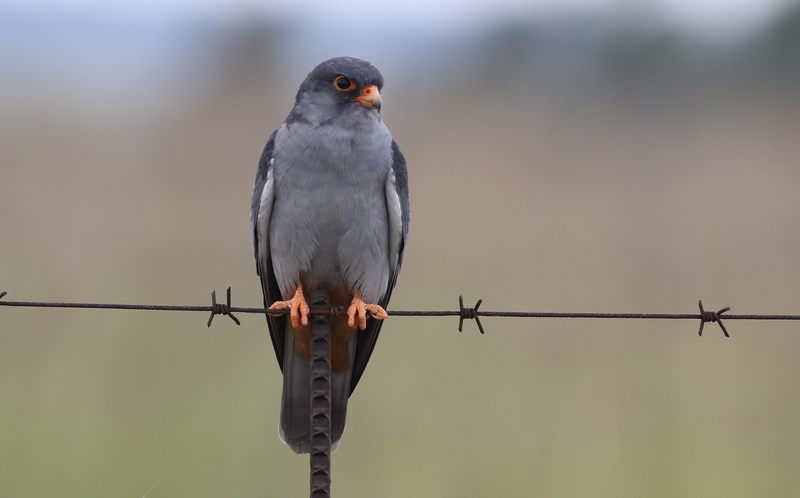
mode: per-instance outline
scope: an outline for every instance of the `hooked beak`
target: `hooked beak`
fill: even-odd
[[[354,98],[353,100],[358,102],[366,108],[380,110],[381,106],[381,100],[379,91],[376,85],[371,85],[362,89],[359,96]]]

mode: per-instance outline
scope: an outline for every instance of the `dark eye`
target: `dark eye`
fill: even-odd
[[[337,76],[334,81],[334,85],[339,91],[344,92],[348,92],[354,89],[356,85],[348,78],[344,76]]]

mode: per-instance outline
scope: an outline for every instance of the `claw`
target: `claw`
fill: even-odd
[[[270,310],[289,309],[290,311],[290,317],[293,328],[300,328],[301,324],[305,326],[309,324],[308,317],[310,309],[304,297],[301,284],[298,287],[294,295],[290,300],[274,302],[269,308]],[[281,316],[277,314],[270,314],[270,316]]]
[[[356,318],[358,321],[358,328],[365,331],[367,322],[367,312],[374,318],[380,320],[384,320],[389,316],[383,307],[376,304],[366,304],[357,294],[353,299],[350,306],[347,311],[348,321],[348,326],[352,327],[356,327]]]

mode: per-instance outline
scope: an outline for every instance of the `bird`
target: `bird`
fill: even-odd
[[[351,57],[336,57],[317,64],[301,84],[287,118],[269,137],[259,160],[251,206],[252,237],[257,272],[261,283],[265,308],[290,311],[286,314],[267,314],[267,322],[276,357],[283,376],[279,436],[296,453],[310,452],[310,340],[309,307],[305,295],[319,288],[327,291],[331,306],[348,312],[328,318],[331,331],[331,447],[335,450],[344,431],[348,400],[360,379],[375,346],[384,319],[388,317],[386,309],[403,262],[410,221],[407,163],[381,115],[382,74],[368,61]]]

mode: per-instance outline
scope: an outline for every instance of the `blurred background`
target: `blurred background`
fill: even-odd
[[[776,0],[615,0],[353,3],[156,0],[137,2],[6,0],[0,6],[0,290],[10,291],[6,299],[207,304],[210,291],[231,285],[237,306],[262,305],[250,247],[249,202],[258,157],[269,134],[282,121],[305,74],[325,57],[352,55],[372,60],[386,76],[383,115],[409,161],[413,208],[412,232],[405,265],[390,309],[454,309],[459,293],[491,310],[694,312],[698,297],[712,310],[730,305],[738,313],[796,313],[800,281],[797,184],[800,180],[800,4]],[[712,325],[700,340],[695,322],[485,319],[485,337],[471,323],[458,335],[455,319],[391,318],[350,407],[348,431],[333,459],[333,494],[350,497],[739,497],[800,495],[799,329],[791,322],[729,322],[730,340]],[[0,319],[0,497],[279,497],[307,495],[307,458],[294,455],[276,437],[281,379],[263,319],[249,314],[238,328],[222,317],[208,330],[202,314],[3,308]]]

